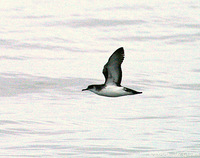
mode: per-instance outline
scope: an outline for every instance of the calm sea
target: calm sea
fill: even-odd
[[[200,158],[200,16],[200,0],[188,0],[164,1],[160,0],[144,1],[139,0],[129,1],[101,1],[79,0],[68,1],[58,0],[54,1],[42,0],[24,0],[10,1],[0,1],[0,142],[0,157],[41,157],[108,158],[112,157],[127,158],[181,158],[185,157],[192,158]],[[90,84],[100,84],[104,82],[102,70],[110,55],[119,47],[125,47],[125,59],[122,65],[123,74],[122,85],[143,92],[143,95],[128,96],[116,98],[110,98],[98,96],[89,92],[82,92],[81,89],[85,88]]]

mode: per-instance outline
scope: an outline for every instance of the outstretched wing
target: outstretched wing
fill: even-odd
[[[105,84],[115,84],[119,86],[120,86],[122,78],[122,74],[121,65],[124,59],[124,50],[122,46],[121,48],[117,49],[110,57],[108,61],[104,66],[103,73],[105,77]]]

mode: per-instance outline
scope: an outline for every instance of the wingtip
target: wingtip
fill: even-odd
[[[118,48],[118,50],[125,50],[123,49],[125,48],[122,47]]]
[[[125,48],[121,47],[117,49],[114,53],[116,52],[124,54],[124,49]]]

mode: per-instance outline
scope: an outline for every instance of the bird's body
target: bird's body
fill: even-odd
[[[121,65],[124,59],[124,51],[122,47],[118,49],[111,55],[111,56],[108,61],[104,66],[103,73],[105,77],[105,83],[100,85],[93,85],[87,86],[89,87],[81,91],[88,90],[102,96],[113,97],[117,97],[121,96],[139,94],[143,92],[138,92],[134,90],[121,86],[122,74]]]
[[[132,90],[125,87],[113,85],[95,85],[95,88],[90,90],[91,91],[95,93],[96,94],[103,96],[112,97],[116,97],[128,95],[133,95],[136,91],[135,92]],[[140,93],[142,92],[138,92],[138,94]],[[99,86],[99,90],[98,88]]]

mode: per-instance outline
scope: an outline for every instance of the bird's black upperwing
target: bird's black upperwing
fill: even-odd
[[[108,61],[104,66],[103,73],[105,77],[105,84],[115,84],[119,86],[120,86],[122,78],[122,74],[121,65],[124,59],[124,50],[122,46],[121,48],[117,49],[110,57]]]

